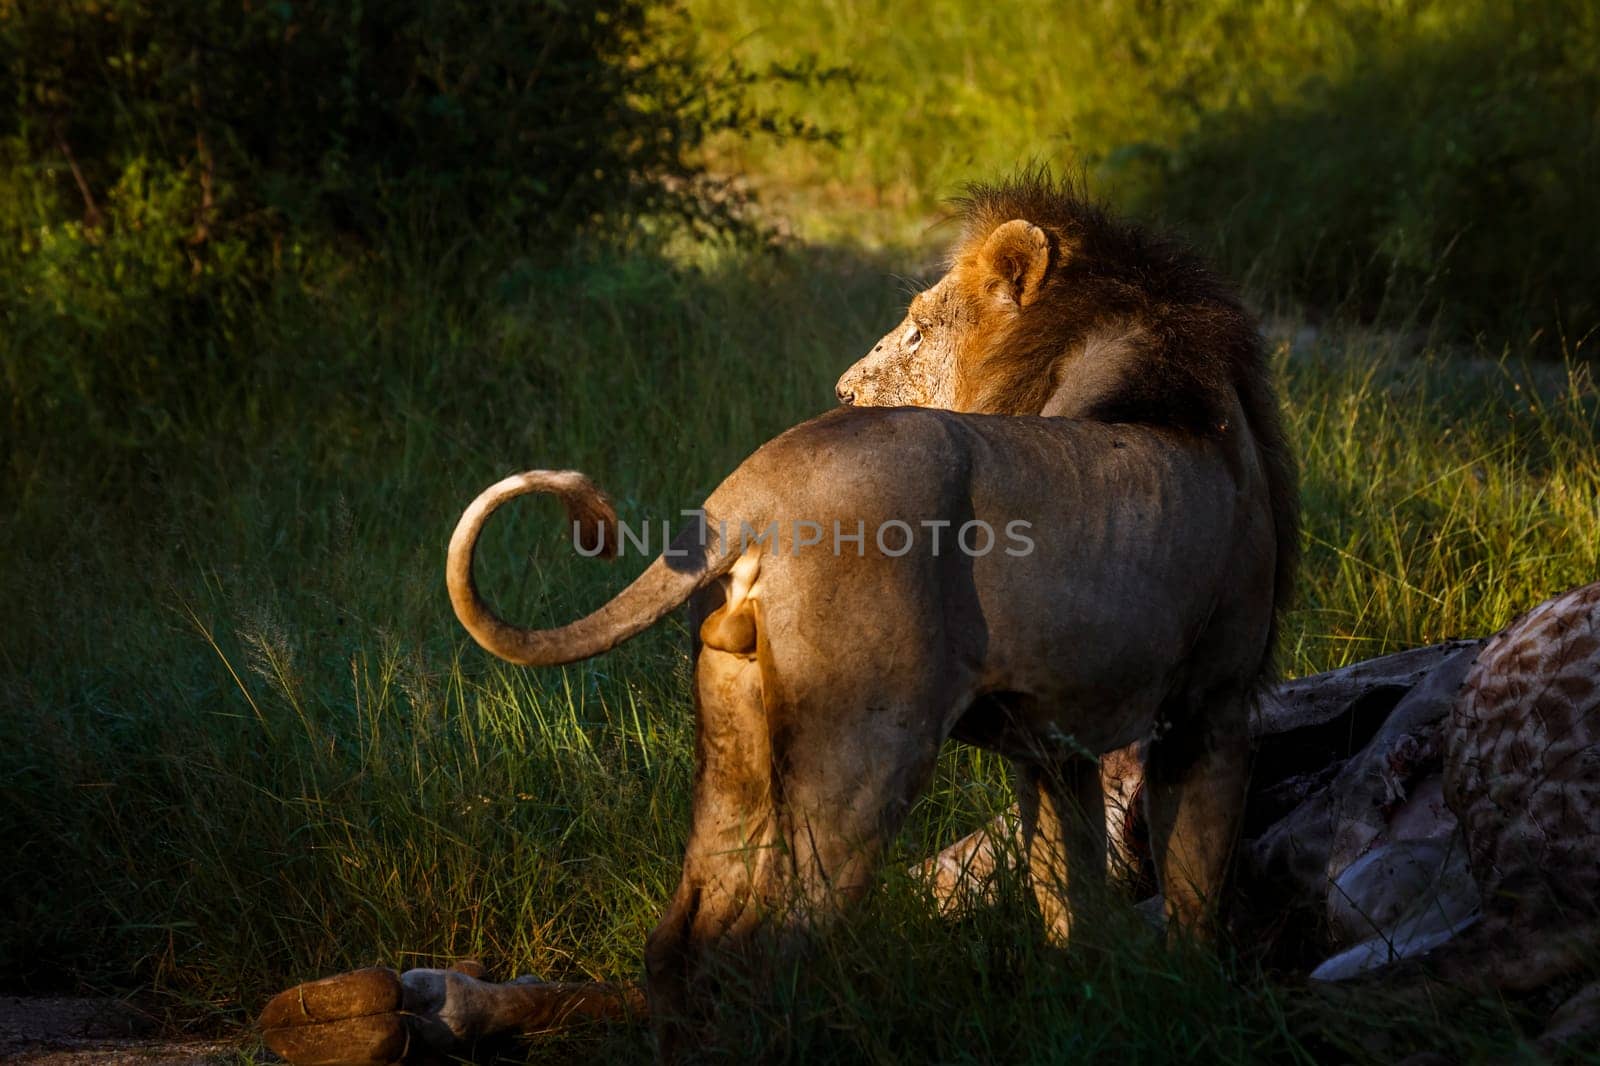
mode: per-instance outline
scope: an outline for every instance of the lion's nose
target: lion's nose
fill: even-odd
[[[853,405],[855,398],[855,393],[853,389],[841,384],[836,387],[836,395],[842,405]]]

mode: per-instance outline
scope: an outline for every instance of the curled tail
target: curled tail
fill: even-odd
[[[610,558],[617,543],[616,516],[609,502],[587,477],[575,471],[531,471],[501,480],[480,494],[463,514],[451,538],[447,558],[447,586],[456,615],[472,637],[489,652],[518,665],[543,666],[570,663],[608,651],[646,629],[731,568],[737,558],[708,531],[686,529],[674,542],[671,556],[659,556],[634,582],[596,612],[564,626],[544,631],[511,625],[497,616],[479,594],[472,571],[476,543],[490,515],[505,502],[527,493],[542,492],[558,496],[567,510],[582,549]]]

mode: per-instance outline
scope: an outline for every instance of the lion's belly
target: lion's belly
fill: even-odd
[[[1186,649],[1169,626],[1087,626],[1076,624],[1030,631],[1003,625],[993,630],[982,674],[985,692],[1013,694],[1013,725],[1049,748],[1075,743],[1095,754],[1113,750],[1148,735],[1177,676],[1187,667]]]
[[[1168,695],[1194,673],[1193,650],[1202,631],[1217,621],[1218,605],[1229,578],[1227,553],[1196,548],[1181,557],[1177,551],[1125,556],[1119,565],[1073,566],[1070,546],[1056,552],[1041,544],[1039,559],[994,561],[991,571],[980,565],[974,573],[984,635],[980,685],[984,692],[1013,694],[1009,717],[1034,743],[1055,746],[1077,744],[1098,755],[1148,735]],[[1020,566],[1037,572],[1000,578],[999,568]],[[1199,664],[1227,672],[1234,664]]]
[[[957,720],[950,736],[1018,760],[1047,760],[1070,755],[1098,756],[1124,747],[1149,735],[1154,725],[1163,693],[1155,685],[1140,691],[1118,693],[1113,699],[1103,692],[1083,690],[1045,697],[1011,690],[990,691],[977,697]]]

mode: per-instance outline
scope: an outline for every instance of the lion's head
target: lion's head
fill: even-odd
[[[956,203],[962,229],[951,250],[946,275],[913,297],[904,320],[840,377],[835,390],[842,403],[863,406],[928,406],[975,413],[1056,416],[1161,426],[1214,439],[1247,432],[1268,474],[1277,531],[1277,603],[1286,604],[1298,553],[1296,481],[1259,332],[1231,286],[1200,257],[1176,241],[1112,217],[1069,181],[1056,181],[1046,170],[1033,170],[1006,181],[974,186]]]
[[[1062,273],[1063,241],[1020,216],[996,225],[970,226],[956,245],[945,277],[912,298],[905,320],[841,377],[836,390],[841,402],[863,406],[925,406],[980,412],[998,400],[988,383],[1000,368],[994,357],[1024,345],[1040,316],[1041,300],[1054,301]]]

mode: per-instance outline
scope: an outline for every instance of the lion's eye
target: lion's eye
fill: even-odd
[[[912,324],[902,338],[902,344],[909,351],[914,351],[920,344],[922,340],[922,334],[918,326],[914,324]]]

